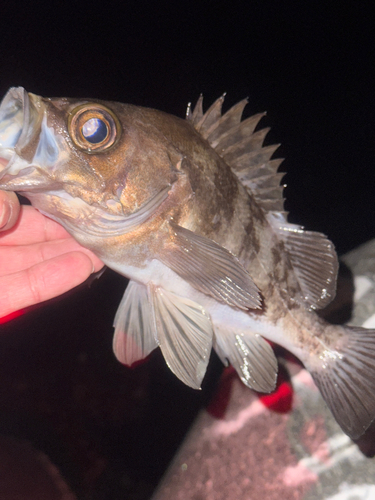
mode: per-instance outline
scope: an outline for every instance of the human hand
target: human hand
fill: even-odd
[[[59,224],[44,216],[30,206],[20,206],[16,194],[0,191],[0,318],[20,309],[55,297],[75,287],[87,279],[91,273],[99,271],[104,265],[93,253],[79,245]]]

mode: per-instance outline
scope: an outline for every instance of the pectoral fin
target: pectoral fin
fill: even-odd
[[[171,223],[173,243],[165,249],[159,259],[166,265],[195,288],[219,301],[241,309],[253,309],[260,308],[261,302],[259,292],[251,277],[236,257],[227,250],[210,239],[198,235],[187,229]]]
[[[134,281],[130,281],[126,289],[123,297],[116,314],[114,321],[115,332],[113,342],[113,347],[115,355],[120,362],[129,366],[145,357],[158,346],[153,325],[152,310],[152,306],[148,298],[147,287]]]
[[[277,360],[271,347],[258,333],[245,333],[237,332],[229,328],[215,326],[214,348],[224,364],[230,363],[236,370],[240,378],[245,385],[254,390],[267,393],[275,390],[278,368]]]
[[[179,379],[192,388],[199,389],[207,367],[211,350],[213,333],[210,318],[202,307],[190,300],[179,297],[158,287],[149,286],[149,294],[152,299],[155,326],[161,349],[167,364],[171,370]]]

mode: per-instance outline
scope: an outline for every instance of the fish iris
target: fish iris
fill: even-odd
[[[108,130],[107,126],[104,121],[98,118],[90,118],[82,127],[82,134],[87,141],[93,144],[98,144],[105,140],[108,134]]]

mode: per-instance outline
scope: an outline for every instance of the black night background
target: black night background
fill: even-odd
[[[272,127],[267,143],[282,143],[275,156],[284,157],[286,207],[291,221],[328,235],[340,255],[375,237],[375,149],[374,20],[370,2],[342,2],[244,1],[234,0],[170,2],[140,0],[136,2],[2,2],[0,26],[0,96],[12,86],[22,86],[31,92],[44,96],[92,97],[156,108],[183,117],[188,101],[194,103],[202,92],[206,107],[226,91],[225,110],[244,97],[250,98],[244,116],[267,111],[261,125]],[[167,369],[160,353],[155,351],[147,362],[134,369],[121,366],[112,355],[112,322],[127,281],[109,270],[99,279],[4,323],[0,319],[0,434],[30,441],[57,465],[78,498],[148,500],[199,408],[208,403],[222,366],[214,355],[201,392],[184,387]]]

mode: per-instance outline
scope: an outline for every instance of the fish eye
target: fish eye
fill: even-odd
[[[97,144],[103,142],[107,138],[108,134],[108,128],[105,122],[98,118],[90,118],[82,127],[82,134],[87,141],[93,144]]]
[[[97,153],[105,151],[114,145],[120,136],[121,128],[119,121],[113,112],[104,106],[90,103],[79,106],[70,113],[68,121],[68,128],[70,136],[76,146],[87,153]]]

